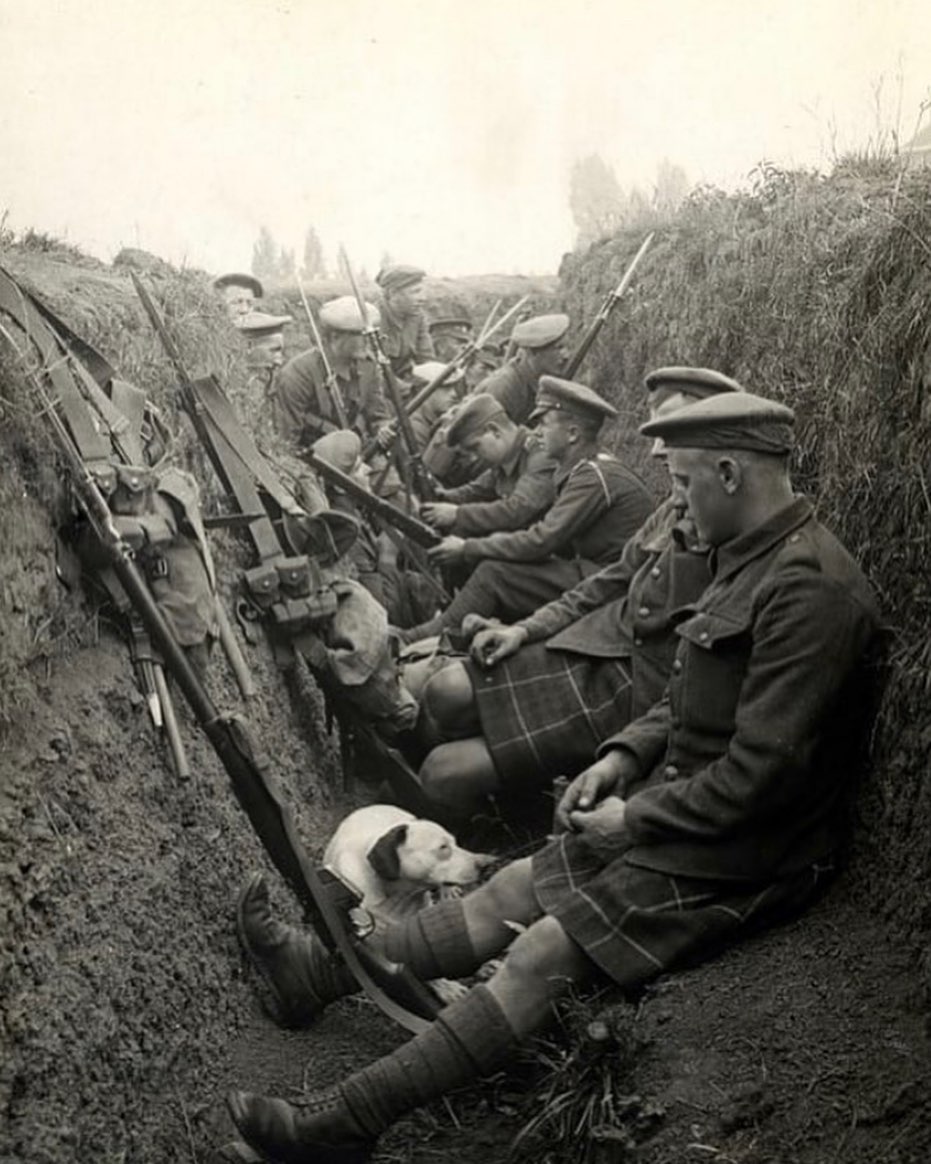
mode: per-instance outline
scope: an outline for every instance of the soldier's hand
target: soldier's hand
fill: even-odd
[[[570,815],[570,827],[584,844],[598,855],[608,860],[618,855],[630,845],[630,839],[625,829],[626,802],[618,796],[610,795],[601,800],[595,807],[587,811],[574,810]]]
[[[470,647],[470,653],[474,661],[484,667],[490,667],[502,660],[516,653],[526,640],[528,632],[521,626],[494,626],[480,631],[473,637]]]
[[[397,431],[396,426],[392,421],[379,427],[375,434],[375,442],[381,451],[386,451],[391,448],[397,437]]]
[[[555,820],[563,830],[576,831],[569,814],[575,812],[588,812],[602,799],[614,793],[623,778],[639,776],[639,766],[632,753],[620,748],[613,749],[574,778],[567,788],[555,810]]]
[[[436,546],[429,549],[428,554],[431,560],[442,565],[453,564],[462,560],[465,543],[465,539],[451,535],[446,537]]]
[[[447,530],[451,528],[455,521],[459,507],[453,503],[438,502],[426,503],[422,506],[421,515],[432,526],[440,530]]]

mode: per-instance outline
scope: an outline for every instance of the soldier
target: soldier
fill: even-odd
[[[488,794],[503,791],[516,796],[528,790],[549,789],[554,776],[577,770],[603,739],[660,700],[669,676],[676,647],[675,624],[683,608],[696,600],[711,580],[707,549],[672,496],[655,511],[629,541],[619,559],[517,623],[480,630],[472,640],[470,661],[453,663],[434,675],[424,691],[424,708],[435,735],[444,741],[433,748],[421,767],[420,778],[428,795],[447,812],[467,817]],[[669,367],[650,372],[645,380],[650,418],[656,418],[689,403],[718,393],[741,390],[734,380],[708,369]],[[657,440],[652,455],[665,459],[665,447]]]
[[[460,391],[464,382],[464,375],[461,369],[455,369],[443,382],[411,416],[411,427],[420,450],[425,449],[450,408],[458,401]],[[411,391],[414,395],[431,382],[445,369],[445,363],[434,360],[414,365],[411,371],[412,379]]]
[[[441,490],[441,501],[422,505],[421,516],[437,529],[461,538],[523,528],[549,508],[555,496],[554,475],[557,464],[544,449],[541,438],[526,428],[513,423],[496,400],[484,393],[468,398],[447,431],[447,444],[474,457],[487,468],[475,480],[456,488]]]
[[[247,365],[250,371],[250,386],[264,395],[270,388],[276,373],[283,364],[285,345],[283,327],[293,318],[289,315],[277,316],[262,312],[253,311],[238,317],[236,324],[247,343]]]
[[[363,333],[365,325],[355,297],[344,296],[326,302],[319,311],[321,333],[345,408],[347,425],[365,440],[373,436],[387,444],[392,438],[389,414],[376,364],[370,356]],[[272,396],[272,417],[277,432],[298,449],[311,445],[320,435],[343,428],[329,390],[323,357],[315,347],[294,357],[283,366],[275,379]],[[369,326],[377,326],[380,314],[373,305],[365,304]]]
[[[531,419],[539,419],[544,450],[557,462],[556,497],[551,507],[528,528],[465,537],[452,533],[428,553],[442,565],[461,563],[478,565],[448,608],[431,623],[406,633],[409,642],[418,629],[433,635],[447,628],[459,628],[468,613],[509,621],[526,616],[618,557],[654,506],[643,481],[616,458],[596,451],[603,420],[617,415],[616,410],[587,386],[544,375]]]
[[[600,746],[597,760],[572,781],[556,811],[565,832],[529,858],[510,863],[468,896],[434,905],[389,928],[383,939],[386,954],[423,978],[464,976],[509,945],[499,969],[399,1049],[298,1105],[241,1091],[227,1097],[232,1117],[249,1145],[273,1159],[366,1159],[379,1135],[404,1113],[501,1066],[549,1017],[554,998],[572,988],[610,980],[628,990],[805,907],[830,877],[845,829],[870,696],[869,654],[877,639],[878,613],[870,586],[846,550],[815,518],[808,500],[794,495],[787,469],[793,413],[782,405],[745,393],[728,393],[686,406],[640,430],[667,442],[674,489],[716,555],[715,579],[676,630],[681,640],[666,698]],[[253,896],[244,909],[246,939],[277,981],[285,978],[318,1008],[342,991],[317,939],[273,920],[264,901]]]
[[[436,359],[445,364],[454,360],[473,338],[474,328],[471,320],[466,315],[440,317],[429,322],[428,327],[429,333],[434,346]]]
[[[218,277],[213,284],[214,290],[218,292],[223,300],[233,326],[239,326],[239,320],[257,309],[255,300],[263,298],[264,292],[261,282],[251,275],[240,273],[230,273]]]
[[[436,355],[422,304],[424,295],[423,282],[426,272],[413,266],[394,264],[382,268],[374,280],[382,291],[381,310],[381,331],[383,347],[395,375],[407,384],[413,364],[435,359]]]
[[[569,325],[569,316],[558,313],[533,317],[515,326],[511,334],[511,342],[518,350],[515,356],[480,382],[476,391],[487,393],[497,398],[514,422],[520,424],[527,422],[533,409],[540,377],[545,374],[558,376],[565,364],[566,353],[562,342]]]

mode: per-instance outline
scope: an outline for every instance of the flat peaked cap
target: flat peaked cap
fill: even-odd
[[[556,342],[564,336],[569,326],[569,317],[561,312],[533,317],[518,324],[513,328],[510,339],[518,346],[528,348],[541,348]]]
[[[359,306],[354,296],[342,296],[325,302],[319,312],[321,322],[332,330],[361,333],[365,328]],[[366,303],[365,306],[369,327],[377,327],[380,322],[380,314],[374,305]]]
[[[465,316],[456,316],[454,317],[443,317],[432,320],[428,324],[428,329],[431,333],[436,332],[471,332],[474,326],[471,320]]]
[[[411,370],[414,378],[425,385],[433,381],[445,368],[446,364],[440,361],[427,361],[422,363],[414,365]],[[464,373],[461,368],[455,368],[443,381],[443,385],[454,385],[463,379]]]
[[[722,393],[743,391],[742,386],[735,380],[711,369],[679,366],[671,366],[653,370],[645,376],[644,385],[650,393],[663,389],[673,392],[682,392],[701,399]]]
[[[376,276],[375,283],[385,291],[402,289],[422,281],[425,276],[425,271],[414,266],[401,264],[393,264],[383,267]]]
[[[337,430],[326,434],[315,441],[311,447],[314,454],[324,461],[345,473],[349,474],[355,466],[361,454],[361,438],[352,430]]]
[[[239,286],[251,289],[257,298],[263,298],[264,290],[260,281],[250,274],[233,272],[222,275],[214,280],[213,284],[214,290],[221,291],[229,286]]]
[[[290,315],[277,316],[263,312],[249,312],[233,321],[235,327],[246,334],[247,339],[262,339],[281,331],[286,323],[291,322],[292,318]]]
[[[479,393],[467,399],[449,428],[446,439],[447,445],[453,448],[469,437],[482,430],[491,421],[507,414],[497,399],[488,393]]]
[[[747,392],[724,392],[679,408],[660,419],[651,420],[639,428],[644,436],[661,438],[668,448],[741,449],[776,454],[787,453],[793,446],[793,426],[795,418],[793,411],[783,404]]]
[[[580,383],[563,379],[550,375],[544,375],[540,377],[534,408],[529,419],[535,420],[547,412],[554,410],[585,419],[602,421],[609,417],[618,416],[617,410],[589,387]]]

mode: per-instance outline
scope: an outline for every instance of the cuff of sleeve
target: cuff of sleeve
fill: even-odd
[[[595,756],[599,760],[612,751],[623,751],[637,766],[638,772],[619,783],[616,790],[617,794],[626,797],[633,786],[638,785],[649,775],[651,765],[637,749],[628,742],[615,739],[609,739],[598,746]]]

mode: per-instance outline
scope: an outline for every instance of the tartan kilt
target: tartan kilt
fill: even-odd
[[[516,654],[487,670],[470,659],[464,662],[472,683],[482,733],[504,789],[520,791],[529,788],[549,789],[555,776],[573,776],[594,761],[597,745],[629,723],[631,702],[631,678],[627,660],[591,657],[547,648],[543,642],[523,646]]]
[[[533,889],[542,910],[558,920],[566,932],[600,969],[622,987],[634,988],[678,964],[695,961],[733,941],[747,931],[797,912],[813,898],[834,870],[830,861],[812,865],[792,875],[763,883],[710,880],[659,872],[628,863],[622,855],[606,864],[570,833],[555,839],[532,856]]]

